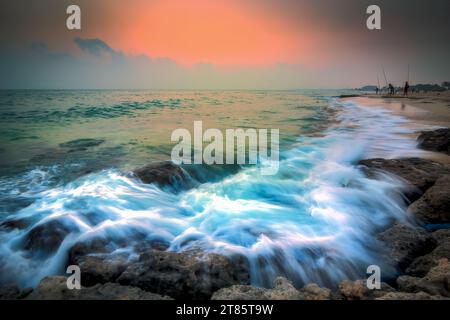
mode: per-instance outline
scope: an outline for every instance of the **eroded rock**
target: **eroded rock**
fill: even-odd
[[[419,135],[418,140],[418,146],[423,149],[431,151],[442,152],[450,155],[450,128],[442,128],[433,131],[429,131],[423,132]]]
[[[431,224],[441,224],[450,223],[450,175],[444,175],[436,180],[435,184],[425,192],[423,196],[409,206],[408,211],[424,223]]]
[[[436,246],[437,242],[433,237],[422,228],[414,227],[396,223],[390,228],[381,233],[378,237],[385,245],[386,257],[392,260],[392,263],[397,266],[401,270],[405,270],[416,257],[424,255],[432,251]]]
[[[136,287],[124,286],[114,283],[98,284],[92,287],[87,288],[83,287],[79,290],[75,289],[71,290],[67,288],[67,278],[62,276],[52,276],[43,279],[32,293],[28,295],[27,299],[32,300],[166,300],[171,298],[144,291]]]
[[[185,252],[180,253],[151,250],[140,256],[139,261],[131,264],[127,268],[117,280],[120,284],[140,287],[145,290],[168,295],[175,298],[204,299],[208,299],[216,291],[221,288],[231,286],[235,284],[244,284],[249,283],[248,263],[244,257],[235,257],[231,258],[215,254],[209,254],[204,256],[197,253]]]

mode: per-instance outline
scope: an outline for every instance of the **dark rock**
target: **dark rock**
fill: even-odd
[[[431,234],[432,236],[438,243],[436,248],[428,254],[416,258],[406,270],[406,274],[413,276],[422,277],[426,275],[432,267],[436,266],[441,258],[446,258],[450,260],[450,229],[445,230],[440,230],[436,231]]]
[[[391,262],[401,270],[405,270],[416,257],[426,254],[433,250],[436,246],[436,240],[432,237],[424,230],[420,228],[412,227],[396,223],[390,228],[386,230],[379,235],[379,239],[384,242],[386,254],[387,257],[393,261]]]
[[[126,286],[122,286],[114,283],[98,284],[92,287],[71,290],[67,288],[67,278],[62,276],[52,276],[43,279],[38,286],[27,298],[30,300],[167,300],[171,298],[144,291],[138,288]]]
[[[11,285],[7,285],[0,287],[0,300],[17,300],[22,299],[29,295],[32,291],[32,289],[30,288],[24,289],[20,289],[17,285],[13,284],[9,284]]]
[[[93,147],[101,144],[106,140],[100,139],[94,139],[87,138],[83,139],[78,139],[59,144],[60,147],[64,148],[68,148],[78,150],[84,150],[89,147]]]
[[[51,220],[51,221],[39,224],[33,228],[27,233],[24,244],[23,249],[28,250],[44,253],[51,253],[57,250],[62,242],[69,233],[73,231],[73,229],[63,222],[59,220]]]
[[[426,191],[422,197],[410,205],[408,211],[424,223],[431,224],[441,224],[450,223],[450,175],[444,175],[438,179],[433,186]]]
[[[429,131],[423,132],[419,135],[418,140],[419,144],[418,144],[420,148],[431,151],[442,152],[450,155],[450,128],[442,128],[433,131]]]
[[[113,255],[95,256],[86,255],[76,260],[81,272],[81,284],[84,286],[92,286],[99,283],[115,282],[118,277],[122,274],[130,263],[128,254],[117,254]]]
[[[176,189],[185,189],[193,187],[193,181],[189,176],[181,167],[177,166],[171,162],[163,162],[161,163],[157,163],[151,164],[133,171],[136,176],[144,183],[148,184],[152,183],[156,184],[161,187],[170,187]]]
[[[450,174],[450,166],[438,163],[430,160],[418,158],[390,159],[385,159],[377,158],[373,159],[362,160],[358,163],[363,166],[365,173],[371,178],[378,178],[380,173],[390,173],[402,179],[407,185],[406,189],[402,190],[407,198],[412,202],[418,199],[426,190],[432,186],[439,177],[445,174]]]
[[[138,262],[131,264],[122,274],[117,281],[122,284],[136,286],[146,290],[162,294],[168,295],[175,298],[208,299],[212,294],[216,290],[236,284],[245,284],[249,282],[248,263],[244,258],[238,257],[230,258],[215,254],[210,254],[206,256],[202,256],[197,253],[185,252],[181,253],[165,252],[152,250],[142,254]]]
[[[432,295],[439,295],[447,297],[450,297],[450,263],[448,259],[440,259],[437,265],[430,269],[430,270],[425,277],[421,278],[409,276],[408,275],[400,276],[397,280],[399,291],[410,292],[415,293],[423,291]]]
[[[27,228],[32,222],[34,220],[30,218],[21,218],[19,219],[10,219],[6,220],[1,223],[0,224],[0,228],[9,229],[19,229],[19,230]]]

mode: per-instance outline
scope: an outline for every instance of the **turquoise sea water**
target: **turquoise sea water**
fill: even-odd
[[[409,135],[413,130],[408,121],[382,108],[362,106],[351,102],[339,102],[332,91],[15,91],[0,91],[0,222],[14,220],[27,221],[22,228],[0,228],[0,283],[14,281],[24,286],[35,286],[43,276],[63,272],[68,250],[74,243],[100,238],[106,239],[117,252],[128,252],[132,258],[134,245],[143,239],[166,242],[172,252],[200,248],[207,252],[245,255],[250,262],[252,283],[269,287],[275,276],[284,275],[298,284],[310,282],[333,286],[343,279],[357,279],[365,276],[367,265],[378,264],[387,275],[395,271],[385,262],[381,248],[374,235],[375,231],[394,219],[406,220],[404,202],[397,191],[402,182],[386,176],[382,181],[368,180],[356,164],[359,159],[371,157],[395,157],[417,148],[414,139]],[[202,120],[204,128],[275,128],[280,130],[280,170],[275,176],[263,176],[258,168],[247,166],[238,172],[232,171],[200,181],[194,189],[178,192],[144,184],[130,174],[131,170],[149,163],[169,159],[172,146],[170,133],[177,128],[192,129],[195,120]],[[63,235],[55,248],[45,250],[29,244],[29,239],[41,227],[55,221],[64,226]]]

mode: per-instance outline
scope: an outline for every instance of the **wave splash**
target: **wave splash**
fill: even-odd
[[[168,250],[179,252],[195,248],[223,254],[241,254],[248,258],[251,268],[251,280],[254,285],[270,286],[275,276],[283,275],[298,284],[313,282],[332,287],[344,279],[357,279],[365,276],[367,266],[374,264],[381,266],[384,275],[395,272],[384,260],[374,232],[394,219],[406,220],[405,206],[401,195],[397,191],[403,183],[387,175],[383,181],[368,179],[355,163],[363,157],[394,157],[415,149],[415,140],[407,135],[413,131],[407,128],[405,119],[391,114],[384,109],[362,107],[353,103],[332,101],[330,106],[338,111],[336,124],[319,137],[301,137],[282,157],[278,174],[274,176],[262,176],[257,168],[247,168],[220,181],[204,183],[196,188],[180,193],[174,193],[141,183],[134,178],[115,170],[106,170],[85,176],[67,184],[36,191],[32,196],[32,203],[14,214],[14,220],[27,220],[30,226],[24,229],[0,230],[0,282],[15,281],[24,286],[34,286],[46,275],[62,273],[69,248],[76,243],[98,238],[127,241],[128,247],[117,246],[117,250],[133,251],[133,244],[142,240],[159,241],[169,244]],[[55,222],[60,234],[60,245],[52,250],[44,243],[30,241],[40,226]],[[40,178],[46,175],[39,171]]]

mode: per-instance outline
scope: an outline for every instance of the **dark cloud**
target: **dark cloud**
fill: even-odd
[[[96,56],[100,56],[105,53],[106,53],[113,55],[119,54],[117,52],[113,50],[110,46],[103,41],[97,38],[98,39],[83,39],[78,37],[74,39],[74,41],[81,50]]]

